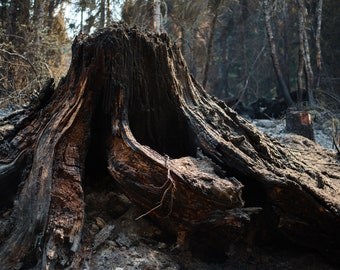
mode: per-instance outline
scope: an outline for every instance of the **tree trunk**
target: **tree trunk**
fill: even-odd
[[[305,53],[303,40],[304,40],[303,32],[304,24],[303,22],[304,18],[301,13],[301,9],[299,9],[299,14],[298,18],[299,18],[298,22],[299,40],[299,49],[298,60],[299,60],[297,76],[297,94],[298,92],[297,99],[297,107],[300,111],[303,107],[302,100],[303,92],[307,90],[306,89],[304,82],[304,66],[305,68],[304,57]]]
[[[153,20],[154,32],[156,33],[160,33],[161,31],[161,18],[162,20],[161,11],[161,1],[159,0],[154,0],[153,6],[154,4],[153,16]]]
[[[33,22],[32,24],[34,28],[35,36],[35,42],[34,40],[35,45],[40,46],[41,44],[41,33],[42,35],[44,16],[46,15],[45,10],[45,5],[48,4],[44,1],[40,0],[34,0],[33,13],[33,19],[32,17]]]
[[[106,10],[105,0],[101,0],[100,3],[99,10],[100,8],[100,16],[99,27],[102,28],[105,26],[105,8]]]
[[[250,235],[282,235],[302,245],[314,248],[334,259],[340,256],[338,227],[340,223],[339,176],[335,159],[321,151],[310,155],[327,159],[324,163],[298,155],[275,140],[263,134],[222,102],[211,97],[190,75],[179,49],[170,43],[166,35],[145,34],[121,24],[116,24],[91,36],[79,35],[74,42],[72,62],[68,73],[55,90],[50,80],[32,109],[4,120],[1,128],[3,139],[0,144],[0,192],[8,197],[1,206],[14,205],[10,215],[2,215],[0,226],[0,259],[2,269],[27,269],[35,267],[39,269],[80,269],[85,259],[84,238],[84,180],[91,174],[107,173],[122,189],[129,198],[144,209],[144,216],[152,217],[167,232],[190,236],[197,232],[216,234],[223,242],[246,238]],[[311,146],[300,145],[301,151],[313,151]],[[95,177],[87,181],[97,181]],[[15,120],[16,126],[10,125]]]
[[[219,39],[218,44],[220,44],[220,49],[218,50],[220,53],[219,57],[222,59],[222,63],[219,66],[220,71],[219,72],[219,77],[218,81],[219,81],[218,85],[213,93],[217,98],[223,99],[230,96],[229,91],[229,76],[230,64],[228,48],[230,46],[227,41],[228,41],[228,35],[232,28],[233,28],[234,22],[233,18],[230,18],[227,24],[228,25],[223,26],[221,32],[220,37],[220,41]]]
[[[321,34],[322,16],[323,0],[319,0],[317,5],[316,12],[316,30],[315,37],[316,57],[316,75],[314,89],[319,89],[320,84],[322,67],[321,54],[321,46],[320,42],[321,38]]]
[[[111,23],[111,2],[112,1],[108,0],[106,2],[106,26],[109,26]]]
[[[271,56],[275,73],[278,81],[279,86],[282,92],[282,94],[288,106],[289,107],[293,107],[294,103],[290,95],[289,90],[289,89],[283,75],[280,65],[277,53],[277,51],[273,33],[270,21],[270,9],[269,5],[268,0],[263,0],[263,6],[265,21],[265,26],[269,44],[271,52]]]
[[[217,5],[213,10],[213,18],[211,24],[209,37],[207,47],[207,56],[204,69],[203,79],[202,84],[205,89],[208,81],[210,63],[212,55],[213,43],[215,32],[218,14],[218,10],[219,4],[217,4]]]
[[[290,50],[290,46],[288,34],[288,27],[290,22],[290,18],[288,15],[287,1],[285,0],[283,1],[282,2],[282,10],[283,18],[282,16],[283,26],[283,30],[282,28],[283,34],[283,48],[284,68],[284,75],[285,81],[289,83],[288,84],[287,86],[290,91],[290,84],[289,86],[290,78],[290,58],[289,54]]]
[[[304,4],[302,0],[297,0],[297,2],[299,9],[299,22],[300,42],[304,43],[303,44],[304,60],[304,64],[306,75],[306,89],[307,91],[309,104],[312,108],[316,106],[314,98],[314,76],[311,64],[310,56],[310,52],[307,32],[306,28],[307,28],[305,23],[306,17],[305,12],[306,14],[306,9]],[[301,42],[301,37],[302,37],[302,41]]]

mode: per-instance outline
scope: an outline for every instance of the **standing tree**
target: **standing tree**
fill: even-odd
[[[298,147],[312,155],[298,155],[277,141],[262,133],[222,102],[209,96],[190,74],[179,49],[164,35],[143,33],[120,23],[91,36],[79,35],[74,42],[72,62],[68,73],[55,90],[51,79],[34,106],[22,115],[6,117],[8,123],[16,122],[15,127],[2,126],[4,139],[0,143],[0,189],[1,207],[13,205],[12,214],[3,216],[0,221],[0,258],[3,269],[33,268],[56,269],[80,269],[86,257],[86,253],[83,229],[85,216],[83,182],[90,172],[100,174],[98,167],[106,171],[132,201],[141,206],[147,216],[151,217],[169,232],[195,237],[194,232],[208,232],[227,244],[253,234],[272,236],[280,234],[295,242],[319,250],[335,260],[340,256],[338,227],[340,223],[339,170],[334,157],[322,151],[312,150],[314,146],[308,141]],[[255,227],[256,220],[263,220]],[[326,159],[325,163],[320,162],[319,158]]]
[[[116,15],[114,11],[115,6],[120,5],[120,1],[116,0],[117,1],[103,0],[79,0],[76,4],[76,10],[81,13],[80,32],[89,33],[97,29],[105,27],[110,25],[112,21],[114,16]],[[126,1],[127,4],[130,1]]]
[[[312,3],[307,3],[303,0],[296,0],[296,4],[298,8],[298,13],[297,17],[298,23],[298,27],[297,31],[299,39],[299,48],[297,74],[297,86],[299,93],[299,103],[301,100],[302,92],[306,91],[309,104],[312,108],[316,106],[316,102],[314,98],[316,86],[319,88],[321,71],[321,47],[320,43],[322,12],[322,1],[312,1]],[[274,35],[270,22],[271,12],[271,6],[268,0],[263,0],[263,6],[265,21],[265,25],[267,33],[269,45],[271,50],[272,61],[278,82],[287,103],[290,106],[294,105],[289,94],[289,72],[284,77],[281,67],[276,47]],[[311,57],[312,53],[310,44],[310,40],[315,40],[315,51],[316,67],[315,69],[317,76],[314,75]],[[315,39],[310,38],[310,37],[313,27],[312,21],[315,21]],[[286,0],[283,3],[283,13],[286,13]],[[306,9],[311,6],[315,7],[315,12],[312,12],[313,8]],[[285,57],[285,64],[287,67],[287,60]],[[286,33],[284,42],[286,43]],[[285,19],[283,23],[287,23]]]
[[[156,33],[160,33],[161,31],[162,16],[161,13],[161,0],[154,0],[154,16],[153,14],[154,20],[154,32]]]
[[[315,37],[316,57],[316,75],[314,89],[319,89],[320,84],[322,67],[321,46],[321,34],[322,16],[323,0],[319,0],[317,3],[316,12],[316,28]]]
[[[286,102],[289,107],[293,107],[294,103],[290,95],[288,86],[283,74],[282,71],[277,52],[274,35],[271,25],[271,9],[268,0],[263,0],[263,6],[265,21],[265,26],[267,34],[269,46],[270,46],[271,56],[277,80],[279,84],[279,87]]]
[[[215,32],[217,21],[219,8],[221,4],[221,0],[213,0],[209,2],[210,9],[211,7],[213,17],[211,22],[209,38],[207,44],[207,56],[204,71],[202,84],[205,89],[208,79],[209,69],[212,53],[213,42],[215,34]]]
[[[301,56],[303,56],[304,69],[306,77],[306,84],[305,84],[308,96],[308,100],[311,107],[315,107],[314,92],[314,75],[311,62],[310,55],[310,50],[309,41],[307,33],[307,27],[305,23],[306,21],[306,12],[307,12],[306,8],[304,4],[304,0],[297,0],[297,4],[299,9],[299,31]]]
[[[154,29],[154,0],[141,0],[131,1],[129,0],[124,2],[124,5],[122,11],[122,19],[131,26],[136,25],[142,29],[148,30],[150,31]]]

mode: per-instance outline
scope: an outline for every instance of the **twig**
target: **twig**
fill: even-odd
[[[171,190],[171,194],[170,207],[169,213],[166,215],[168,216],[171,214],[172,210],[173,203],[174,197],[174,193],[176,189],[176,184],[174,180],[171,175],[171,170],[169,164],[170,157],[167,155],[165,155],[165,166],[167,169],[167,178],[165,182],[161,187],[157,187],[153,185],[152,186],[157,189],[162,189],[167,186],[165,190],[162,195],[160,202],[156,206],[145,213],[136,218],[135,220],[138,220],[143,217],[149,214],[162,206],[164,202],[166,196],[169,191]],[[168,187],[167,185],[169,183]]]

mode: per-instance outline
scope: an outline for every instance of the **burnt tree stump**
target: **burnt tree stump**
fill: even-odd
[[[32,107],[19,115],[7,117],[1,124],[0,167],[1,207],[12,205],[11,215],[2,215],[0,226],[0,259],[2,269],[36,268],[61,269],[80,267],[82,255],[82,237],[85,214],[83,182],[89,170],[105,170],[132,201],[144,209],[144,215],[152,218],[169,233],[193,235],[199,231],[214,233],[225,242],[254,231],[256,220],[261,220],[260,234],[266,234],[267,228],[298,243],[318,250],[333,258],[340,258],[340,233],[339,166],[330,153],[316,152],[325,162],[305,158],[312,147],[299,144],[300,150],[296,152],[261,132],[221,101],[209,96],[190,74],[180,51],[165,34],[142,33],[137,28],[129,28],[122,24],[116,24],[90,36],[81,34],[74,40],[72,62],[67,75],[54,90],[53,81],[48,82],[40,97]]]
[[[311,114],[305,111],[288,111],[286,115],[286,130],[287,132],[291,132],[305,137],[311,140],[314,140],[314,133],[312,121]]]

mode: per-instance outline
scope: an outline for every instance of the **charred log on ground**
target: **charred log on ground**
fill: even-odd
[[[83,226],[85,217],[83,184],[88,175],[96,171],[112,178],[132,201],[144,209],[144,214],[135,218],[151,217],[166,230],[179,235],[178,242],[182,245],[186,234],[193,237],[199,232],[214,232],[226,241],[240,239],[257,238],[268,230],[274,233],[264,236],[271,239],[276,233],[302,245],[314,248],[336,259],[340,256],[338,227],[340,223],[339,176],[337,161],[330,156],[317,153],[327,162],[316,164],[262,133],[222,102],[208,95],[197,81],[191,77],[180,51],[165,34],[158,35],[141,32],[135,28],[129,28],[122,24],[115,25],[89,36],[80,34],[74,42],[72,62],[67,75],[52,93],[50,83],[44,91],[50,91],[35,107],[25,113],[20,125],[5,136],[1,144],[0,185],[6,187],[13,186],[11,174],[6,173],[12,168],[21,168],[21,183],[10,217],[3,218],[6,233],[0,233],[0,258],[3,269],[37,267],[53,269],[77,268],[81,265],[85,252],[82,247]]]

